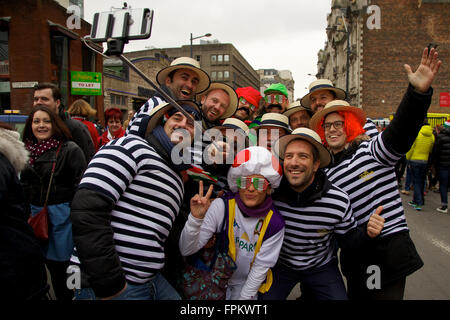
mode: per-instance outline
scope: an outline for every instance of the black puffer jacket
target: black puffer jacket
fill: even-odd
[[[67,202],[71,202],[83,174],[87,167],[86,161],[82,150],[72,140],[64,142],[58,155],[52,184],[48,201],[48,205]],[[31,204],[39,206],[43,206],[47,191],[51,174],[52,165],[56,155],[56,149],[52,149],[43,153],[35,162],[33,167],[28,165],[21,175],[21,182],[25,192],[27,201]]]
[[[0,129],[0,288],[0,300],[27,300],[42,299],[48,290],[47,277],[44,262],[44,257],[37,239],[27,221],[27,212],[24,194],[18,178],[18,173],[27,161],[28,156],[18,134],[15,139],[9,130]]]
[[[443,127],[440,132],[437,136],[434,146],[433,145],[432,158],[433,164],[437,167],[450,167],[450,128]]]

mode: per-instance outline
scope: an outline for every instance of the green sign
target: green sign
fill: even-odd
[[[102,74],[98,72],[87,72],[71,71],[71,95],[102,95],[102,90],[101,86],[102,78]]]

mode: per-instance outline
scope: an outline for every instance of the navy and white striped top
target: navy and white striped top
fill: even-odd
[[[166,101],[159,96],[156,95],[151,98],[143,105],[141,107],[135,114],[130,121],[128,126],[126,130],[126,135],[130,134],[139,135],[139,130],[142,119],[150,114],[152,109],[162,103]]]
[[[395,163],[400,159],[402,155],[391,150],[387,147],[383,140],[384,131],[369,141],[365,141],[360,144],[356,151],[339,162],[325,169],[328,178],[332,183],[346,191],[350,198],[353,212],[359,226],[368,221],[370,217],[380,205],[384,208],[380,215],[385,219],[384,227],[380,235],[381,237],[404,230],[408,230],[401,199],[398,190],[398,185],[394,170]]]
[[[154,149],[142,138],[133,135],[120,138],[112,141],[99,150],[89,165],[80,183],[79,188],[86,188],[103,194],[115,201],[115,206],[111,213],[111,225],[114,235],[115,248],[120,259],[127,281],[131,283],[145,283],[155,275],[164,265],[164,245],[176,216],[180,209],[183,197],[184,189],[182,179]],[[78,258],[74,255],[72,262],[79,264]]]
[[[284,241],[279,258],[279,262],[294,270],[304,270],[319,267],[326,264],[336,255],[335,250],[334,234],[344,234],[356,227],[356,222],[353,215],[348,195],[338,187],[331,185],[330,189],[321,197],[308,206],[302,207],[292,207],[287,203],[279,201],[274,201],[275,205],[283,216],[285,223],[285,234]]]

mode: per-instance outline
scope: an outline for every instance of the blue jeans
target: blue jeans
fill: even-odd
[[[411,165],[411,162],[409,161],[407,161],[406,170],[405,186],[404,190],[409,191],[410,189],[410,187],[413,182],[412,180],[413,180]]]
[[[337,259],[335,258],[323,266],[301,271],[296,271],[285,266],[278,264],[272,269],[273,275],[273,281],[269,291],[264,294],[259,294],[259,300],[285,300],[297,283],[301,282],[302,286],[302,290],[306,291],[309,299],[320,300],[347,300],[346,289],[340,272],[338,268]],[[304,292],[301,293],[303,297]]]
[[[439,167],[439,189],[441,197],[441,205],[444,206],[448,206],[448,184],[450,171],[450,167]]]
[[[118,296],[111,300],[181,300],[181,298],[175,290],[159,272],[153,279],[146,283],[138,285],[127,283],[127,289],[122,293]],[[83,288],[75,290],[75,296],[74,300],[93,300],[97,299],[94,292],[92,288]]]
[[[415,161],[411,161],[410,160],[413,179],[414,190],[413,201],[416,204],[421,206],[424,205],[424,188],[426,176],[426,172],[427,164],[426,162]]]

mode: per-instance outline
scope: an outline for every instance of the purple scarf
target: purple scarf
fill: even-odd
[[[235,193],[235,199],[238,206],[241,211],[242,212],[246,215],[252,217],[262,217],[266,216],[271,209],[273,204],[271,196],[267,196],[264,202],[259,205],[258,207],[254,208],[249,208],[244,204],[240,198],[239,193]]]

